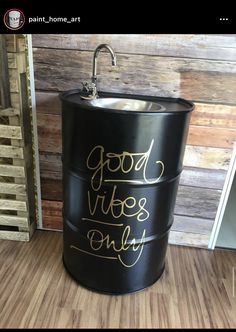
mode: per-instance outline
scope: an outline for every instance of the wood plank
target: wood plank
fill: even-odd
[[[18,195],[22,195],[26,196],[26,186],[23,184],[10,183],[4,182],[0,182],[0,193],[9,194]]]
[[[11,35],[5,35],[6,37],[6,42],[7,50],[9,53],[24,52],[26,47],[26,45],[25,38],[23,34],[13,34]]]
[[[192,112],[191,117],[191,124],[193,125],[204,126],[210,126],[220,128],[236,128],[236,106],[225,105],[217,104],[211,104],[195,103],[195,110]]]
[[[25,72],[20,74],[20,79],[21,105],[22,115],[21,119],[22,123],[22,127],[24,128],[24,142],[25,146],[24,151],[24,158],[26,167],[25,168],[25,180],[27,188],[27,206],[28,210],[27,211],[31,225],[37,222],[36,203],[36,194],[35,171],[35,164],[34,166],[35,161],[33,160],[34,156],[33,141],[33,128],[32,119],[30,113],[30,99],[28,95],[27,73]],[[24,68],[26,71],[26,64],[24,64],[25,58],[26,58],[24,53],[24,57],[23,61],[21,61]],[[34,225],[31,228],[30,237],[32,234],[34,229]]]
[[[43,224],[43,228],[47,229],[62,230],[63,228],[63,222],[62,211],[63,203],[54,201],[42,200],[42,206]]]
[[[25,177],[25,171],[23,166],[18,166],[4,165],[0,165],[0,175],[4,176],[13,177]]]
[[[10,85],[10,92],[12,93],[16,93],[20,94],[20,89],[19,74],[18,70],[17,70],[14,68],[9,68]]]
[[[50,114],[61,115],[61,102],[59,98],[59,94],[55,92],[46,92],[36,91],[36,101],[37,115],[40,114]]]
[[[7,51],[6,46],[5,35],[1,34],[0,37],[0,96],[1,106],[4,108],[9,108],[11,105],[10,90],[9,73],[8,66]]]
[[[8,108],[2,109],[0,107],[0,116],[7,116],[5,117],[13,116],[21,114],[20,113],[19,109],[12,108]]]
[[[131,34],[91,34],[33,34],[33,46],[35,47],[52,48],[78,50],[94,51],[97,46],[108,41],[117,53],[140,54],[165,56],[184,57],[223,60],[236,60],[236,46],[235,35],[208,35],[204,34],[200,35],[186,34]]]
[[[215,219],[216,214],[220,198],[221,192],[220,190],[209,189],[183,186],[179,186],[177,196],[174,212],[177,215],[190,216],[199,218],[210,219]]]
[[[8,231],[4,231],[0,230],[0,239],[8,240],[19,241],[23,241],[28,242],[29,240],[29,233],[27,232]]]
[[[21,112],[20,97],[20,96],[19,92],[11,92],[11,103],[13,108],[17,110],[19,110],[20,114]]]
[[[0,199],[0,210],[8,210],[23,211],[27,211],[27,205],[25,201],[21,201],[5,199]]]
[[[17,69],[17,54],[15,53],[9,53],[9,51],[7,55],[8,59],[8,68],[11,69]]]
[[[195,59],[185,59],[166,57],[117,54],[117,67],[111,67],[110,60],[110,55],[104,54],[100,59],[98,70],[98,90],[110,92],[118,92],[175,97],[180,97],[201,102],[205,101],[210,102],[227,103],[236,104],[236,95],[235,91],[236,81],[236,67],[234,62],[224,61],[215,61]],[[87,81],[91,79],[91,69],[92,56],[91,52],[82,51],[72,51],[52,49],[34,49],[34,61],[36,89],[51,91],[63,91],[80,87],[82,81]]]
[[[22,135],[21,128],[20,126],[0,125],[0,137],[6,138],[17,139],[22,139]]]
[[[188,145],[201,146],[213,147],[222,148],[227,148],[232,149],[235,141],[236,141],[236,129],[217,128],[213,127],[197,126],[190,125],[189,128],[189,132],[187,142]]]
[[[212,189],[222,189],[225,181],[226,175],[226,171],[222,170],[214,169],[208,169],[193,167],[184,167],[184,168],[180,177],[180,185],[187,186]]]
[[[61,179],[62,177],[62,165],[61,156],[59,155],[45,154],[41,154],[39,155],[40,165],[40,173],[41,177],[45,178],[56,179]]]
[[[185,216],[175,215],[173,224],[171,228],[172,231],[175,231],[187,233],[206,234],[210,236],[214,221],[215,220],[210,219],[206,219],[193,217]]]
[[[11,158],[18,158],[23,159],[24,157],[23,152],[23,148],[13,147],[15,146],[0,145],[0,157]]]
[[[57,179],[46,178],[42,178],[41,176],[41,195],[42,199],[49,200],[58,201],[62,201],[63,197],[62,188],[62,181]]]
[[[0,225],[14,226],[23,227],[28,227],[28,218],[24,217],[8,215],[0,214]]]
[[[42,204],[43,214],[52,217],[50,216],[55,216],[63,218],[62,217],[62,211],[63,203],[61,202],[45,200],[42,200]]]
[[[230,149],[215,148],[209,147],[191,146],[187,145],[185,151],[184,160],[183,162],[184,166],[197,167],[207,168],[212,169],[216,169],[227,170],[231,158],[232,152],[232,150]]]
[[[175,245],[179,245],[195,247],[203,248],[207,248],[208,246],[210,236],[205,234],[186,233],[173,231],[170,231],[169,240],[169,244]]]
[[[59,230],[63,230],[63,222],[62,217],[55,216],[51,216],[43,215],[43,227],[44,229]]]
[[[41,114],[37,114],[37,123],[38,133],[39,147],[39,151],[43,152],[56,153],[61,153],[62,151],[62,144],[61,123],[61,116],[55,115]]]

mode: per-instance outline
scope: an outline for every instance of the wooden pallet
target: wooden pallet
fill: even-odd
[[[35,195],[33,157],[32,137],[32,133],[27,82],[27,68],[26,45],[25,37],[22,35],[0,35],[0,77],[1,81],[0,108],[0,239],[7,239],[14,240],[29,241],[32,235],[36,225]]]

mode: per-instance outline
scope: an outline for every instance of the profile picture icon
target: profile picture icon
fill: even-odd
[[[18,9],[14,8],[9,10],[5,13],[4,18],[4,20],[3,18],[5,24],[9,29],[13,30],[17,30],[21,28],[24,25],[25,21],[25,17],[22,11]]]

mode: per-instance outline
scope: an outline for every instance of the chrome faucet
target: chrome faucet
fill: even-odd
[[[101,44],[95,49],[93,57],[93,63],[92,72],[91,83],[83,83],[83,92],[87,93],[88,95],[86,98],[85,96],[82,98],[87,99],[93,99],[98,97],[97,90],[97,61],[99,53],[102,49],[107,49],[109,52],[111,56],[112,60],[112,66],[116,66],[116,56],[113,49],[107,44]]]

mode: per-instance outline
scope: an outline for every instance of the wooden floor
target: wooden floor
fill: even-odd
[[[236,289],[233,291],[233,284],[236,280],[233,276],[233,269],[236,275],[236,252],[224,251],[214,251],[176,246],[169,246],[165,271],[161,278],[156,284],[144,291],[130,295],[120,296],[112,296],[96,294],[81,287],[72,280],[65,271],[61,261],[62,251],[62,234],[53,232],[37,231],[30,243],[26,243],[2,240],[0,242],[0,328],[29,328],[64,327],[68,328],[87,327],[97,328],[116,327],[124,328],[137,327],[149,328],[154,327],[236,327]]]

